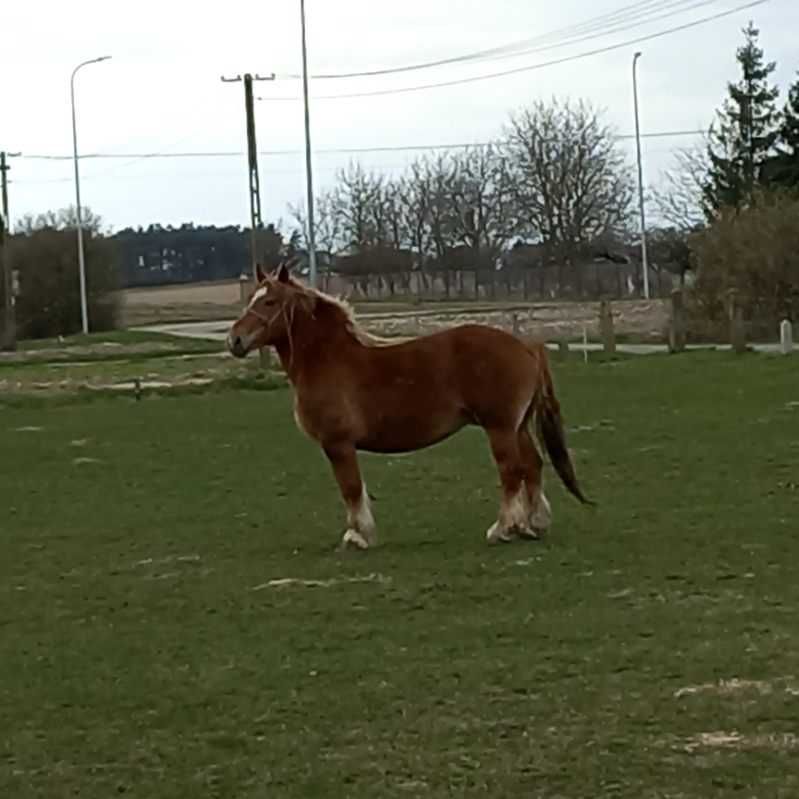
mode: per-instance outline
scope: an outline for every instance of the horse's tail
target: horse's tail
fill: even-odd
[[[541,344],[540,350],[536,353],[541,375],[541,384],[534,402],[538,436],[544,445],[555,470],[568,491],[583,503],[591,505],[596,504],[585,497],[580,487],[566,442],[559,402],[555,394],[554,383],[545,346]]]

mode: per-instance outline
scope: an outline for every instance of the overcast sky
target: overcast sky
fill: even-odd
[[[727,80],[736,78],[735,50],[742,40],[741,29],[751,17],[759,28],[767,58],[778,62],[777,82],[784,91],[799,67],[799,1],[775,0],[693,28],[557,65],[488,80],[409,93],[344,99],[320,99],[322,95],[368,92],[455,80],[546,62],[646,36],[743,5],[747,0],[668,0],[634,3],[630,0],[404,0],[400,3],[372,0],[307,0],[309,68],[312,73],[362,71],[451,57],[538,37],[547,49],[517,57],[458,64],[396,75],[311,82],[315,184],[323,188],[353,156],[374,169],[396,174],[415,154],[401,151],[353,155],[323,153],[332,148],[366,148],[484,141],[500,132],[509,111],[541,97],[583,97],[606,109],[609,120],[622,135],[634,132],[631,63],[635,49],[644,51],[638,68],[643,133],[705,128],[723,97]],[[243,85],[221,83],[220,76],[246,72],[293,74],[301,69],[299,0],[221,3],[75,0],[71,3],[44,0],[38,3],[3,3],[0,57],[0,149],[21,151],[27,156],[72,154],[68,75],[79,61],[108,53],[113,60],[84,68],[77,78],[79,150],[83,153],[128,153],[244,150]],[[248,224],[247,164],[243,157],[86,160],[81,161],[82,201],[113,227],[183,223]],[[290,150],[288,154],[259,156],[264,220],[287,219],[286,205],[304,197],[303,114],[301,101],[256,102],[258,150]],[[10,206],[13,218],[73,204],[72,161],[44,161],[26,157],[13,160]],[[691,138],[650,138],[643,143],[646,181],[655,182],[676,147],[691,144]],[[263,97],[300,98],[301,82],[287,79],[255,86]],[[619,11],[616,22],[594,22],[581,41],[553,48],[567,28]],[[633,27],[632,9],[662,17]],[[632,168],[635,142],[624,141]]]

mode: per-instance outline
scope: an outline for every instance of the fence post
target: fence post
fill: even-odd
[[[242,308],[246,307],[248,302],[250,281],[250,277],[246,274],[242,273],[239,278],[239,294],[240,304]]]
[[[743,310],[738,300],[737,290],[731,289],[729,293],[730,335],[730,341],[733,351],[737,354],[743,354],[746,350],[746,340],[743,316]]]
[[[514,335],[518,335],[519,331],[519,327],[518,314],[514,311],[511,315],[511,319],[512,331]]]
[[[671,294],[672,306],[671,317],[669,323],[669,348],[672,353],[677,353],[685,350],[686,338],[683,297],[683,292],[679,288],[673,290]]]
[[[791,354],[793,350],[793,337],[792,324],[790,320],[784,319],[780,325],[780,350],[783,355]]]
[[[558,348],[559,356],[562,361],[566,361],[569,356],[569,346],[568,341],[565,337],[558,340]]]
[[[616,350],[616,345],[612,311],[610,302],[603,299],[600,303],[600,317],[599,321],[600,331],[604,352],[607,354],[615,354]]]

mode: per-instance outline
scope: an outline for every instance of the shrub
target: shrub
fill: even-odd
[[[13,266],[19,273],[19,296],[17,300],[17,321],[20,338],[37,338],[72,334],[81,331],[81,308],[76,226],[73,208],[35,218],[27,218],[12,239],[11,253]],[[89,324],[91,332],[115,328],[118,312],[118,265],[116,248],[112,240],[102,232],[99,218],[88,212],[84,224],[84,246]]]
[[[786,317],[794,320],[799,309],[799,199],[780,192],[762,193],[755,203],[743,210],[726,212],[709,227],[693,236],[691,246],[698,264],[697,277],[692,292],[692,300],[708,321],[719,321],[726,317],[729,291],[735,289],[746,318],[773,322]]]

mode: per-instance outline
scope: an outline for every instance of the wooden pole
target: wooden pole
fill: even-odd
[[[746,352],[746,342],[745,329],[743,315],[743,310],[739,302],[737,290],[733,289],[729,292],[730,335],[730,342],[734,353],[739,354]]]
[[[6,162],[6,152],[0,152],[0,193],[2,197],[2,205],[0,205],[0,273],[2,273],[3,301],[3,324],[0,330],[0,350],[12,351],[16,349],[17,340],[15,312],[14,283],[9,254],[10,245],[11,223],[8,209],[7,174],[9,168]]]
[[[675,353],[683,352],[685,349],[686,341],[685,320],[684,315],[683,294],[680,289],[673,289],[671,296],[672,304],[670,321],[669,326],[669,346],[670,352]]]
[[[612,355],[616,353],[616,346],[615,335],[612,312],[610,302],[603,299],[600,303],[600,317],[599,321],[600,329],[600,333],[603,345],[603,349],[606,354]]]
[[[246,273],[242,273],[239,278],[240,299],[240,303],[242,310],[247,306],[249,297],[250,279]]]

